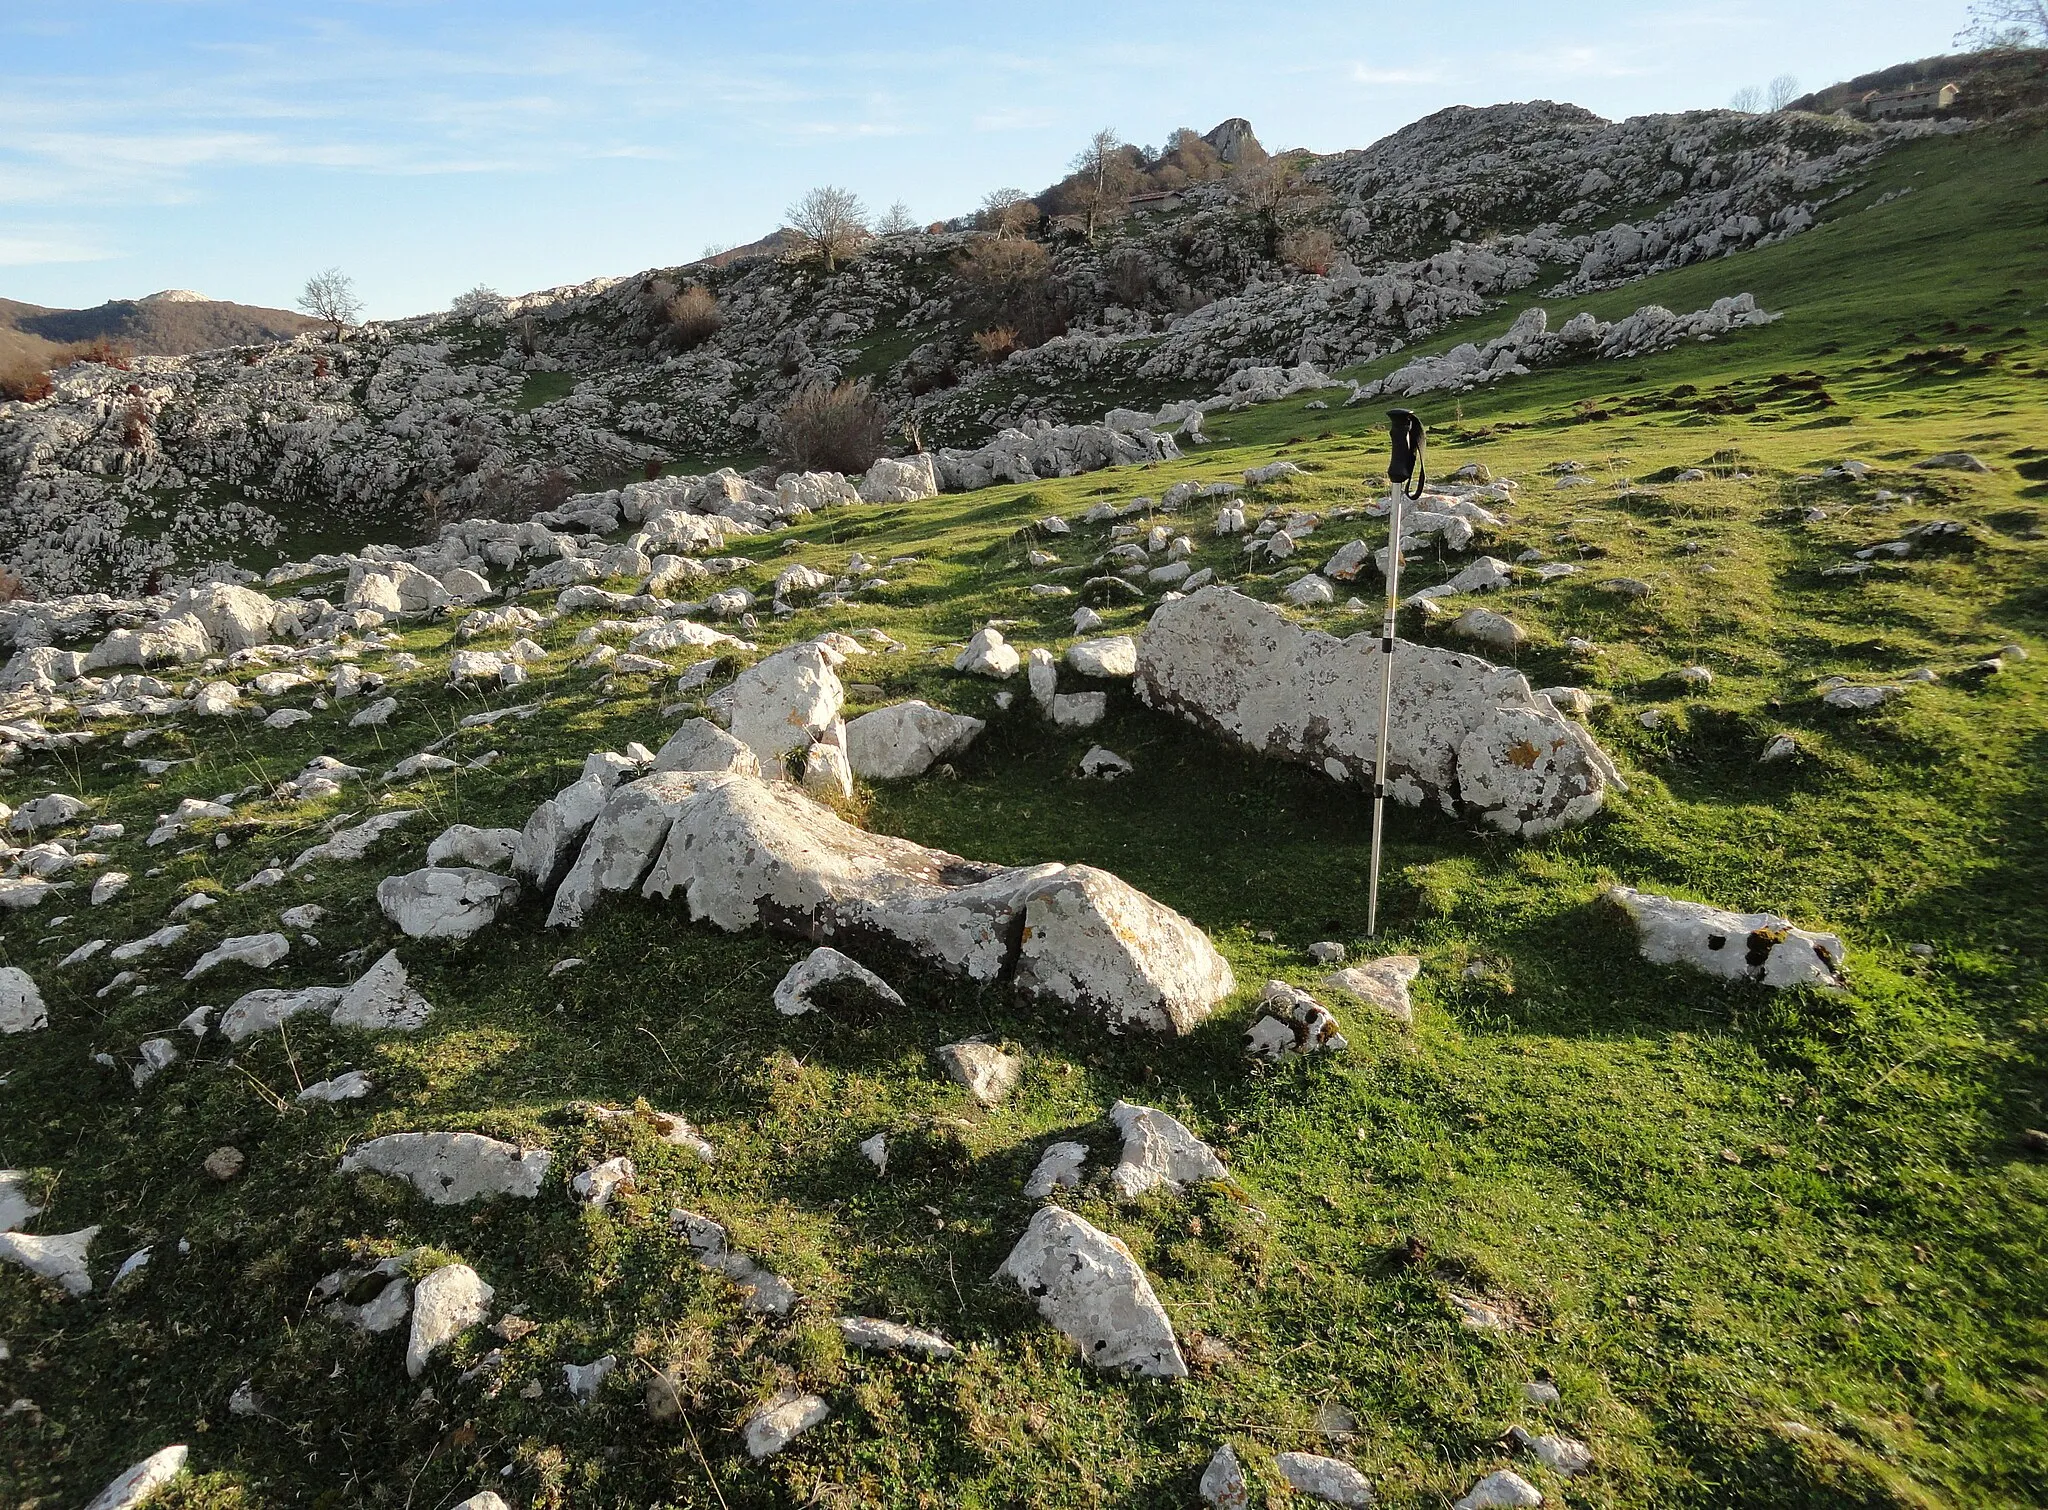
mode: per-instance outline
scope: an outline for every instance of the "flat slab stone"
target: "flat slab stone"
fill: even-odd
[[[1340,1460],[1302,1452],[1283,1452],[1276,1455],[1275,1465],[1291,1488],[1298,1492],[1331,1504],[1349,1507],[1367,1507],[1377,1503],[1370,1484],[1357,1469]]]
[[[864,1317],[840,1317],[837,1323],[843,1340],[850,1346],[871,1351],[906,1352],[929,1358],[947,1358],[956,1355],[957,1349],[938,1334],[886,1320]]]
[[[1244,748],[1306,764],[1370,791],[1377,755],[1381,673],[1378,635],[1364,632],[1342,640],[1295,624],[1275,609],[1227,588],[1211,586],[1157,609],[1140,643],[1134,689],[1143,702],[1186,719]],[[1626,788],[1588,732],[1534,695],[1522,673],[1443,648],[1396,641],[1390,720],[1388,793],[1411,806],[1433,801],[1448,813],[1463,809],[1510,833],[1531,837],[1586,820],[1601,808],[1607,787]]]
[[[377,900],[386,917],[410,938],[465,939],[494,921],[499,912],[516,902],[520,889],[516,879],[468,867],[432,867],[388,878],[378,883]]]
[[[331,1015],[333,1025],[368,1031],[386,1030],[413,1031],[422,1025],[432,1010],[431,1004],[409,984],[409,974],[394,948],[379,958],[363,976],[341,993]]]
[[[18,1232],[0,1232],[0,1261],[13,1263],[56,1285],[70,1295],[81,1296],[90,1293],[92,1285],[88,1264],[89,1248],[101,1227],[94,1225],[65,1234],[35,1235]]]
[[[133,1510],[174,1479],[185,1469],[188,1453],[187,1447],[181,1444],[166,1447],[135,1464],[111,1481],[88,1506],[86,1510]]]
[[[1705,905],[1616,886],[1605,894],[1636,923],[1642,957],[1656,964],[1681,963],[1722,978],[1752,980],[1777,989],[1806,985],[1839,989],[1846,952],[1839,936],[1806,930],[1775,914],[1738,914]]]
[[[502,1195],[530,1199],[536,1196],[553,1157],[548,1150],[528,1150],[478,1134],[463,1132],[416,1132],[385,1135],[357,1146],[341,1159],[338,1174],[371,1172],[405,1180],[433,1204],[450,1205]]]
[[[798,1436],[826,1420],[831,1410],[822,1398],[809,1394],[786,1393],[752,1415],[744,1425],[743,1436],[749,1456],[757,1461],[781,1452]]]

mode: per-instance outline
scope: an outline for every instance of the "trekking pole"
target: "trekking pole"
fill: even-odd
[[[1419,417],[1405,409],[1388,410],[1392,439],[1392,453],[1388,470],[1389,481],[1394,484],[1390,497],[1390,536],[1381,649],[1381,694],[1374,789],[1367,936],[1376,936],[1379,881],[1387,771],[1399,574],[1402,556],[1402,501],[1420,499],[1427,482],[1424,465],[1425,433]]]

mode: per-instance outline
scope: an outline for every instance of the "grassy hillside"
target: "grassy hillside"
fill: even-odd
[[[0,1417],[0,1501],[73,1506],[147,1450],[187,1441],[194,1468],[164,1506],[446,1505],[491,1486],[520,1506],[1189,1505],[1208,1453],[1230,1439],[1276,1505],[1275,1451],[1327,1451],[1359,1464],[1388,1506],[1438,1506],[1510,1463],[1557,1501],[1598,1507],[2036,1505],[2048,1456],[2046,1127],[2047,763],[2048,250],[2041,139],[1985,135],[1907,148],[1807,237],[1550,309],[1692,308],[1746,288],[1786,319],[1719,343],[1421,401],[1440,472],[1476,460],[1523,486],[1494,556],[1534,549],[1589,570],[1483,599],[1531,631],[1519,668],[1600,695],[1591,723],[1633,788],[1586,828],[1525,844],[1406,809],[1391,814],[1384,936],[1362,938],[1368,808],[1315,774],[1235,754],[1115,693],[1106,726],[1062,735],[933,654],[997,615],[1020,645],[1065,643],[1067,604],[1031,598],[1020,529],[1034,519],[1287,457],[1309,469],[1255,501],[1320,510],[1375,498],[1384,457],[1377,406],[1307,412],[1299,400],[1214,419],[1224,442],[1172,465],[824,515],[760,568],[916,554],[868,604],[762,625],[764,650],[832,628],[883,628],[906,648],[850,664],[845,677],[991,720],[954,774],[861,793],[863,822],[983,860],[1098,863],[1189,914],[1229,956],[1245,991],[1186,1041],[1133,1040],[882,960],[907,1009],[783,1020],[768,995],[801,946],[685,925],[673,909],[613,899],[579,933],[546,932],[534,904],[464,946],[402,945],[435,1014],[418,1035],[361,1036],[315,1024],[186,1057],[138,1093],[125,1072],[139,1040],[254,986],[345,981],[396,939],[368,897],[447,823],[517,824],[594,750],[666,737],[671,684],[569,669],[580,617],[549,627],[536,682],[491,703],[546,701],[539,716],[458,733],[447,753],[497,762],[387,789],[373,778],[485,704],[443,687],[452,625],[413,627],[391,727],[350,729],[347,704],[291,731],[188,725],[7,773],[0,798],[76,789],[129,836],[107,847],[135,884],[105,908],[60,901],[0,923],[0,957],[43,983],[53,1027],[0,1043],[0,1165],[33,1171],[48,1192],[43,1233],[100,1222],[92,1297],[63,1301],[18,1269],[0,1269],[0,1393],[34,1403]],[[1183,1339],[1219,1344],[1181,1385],[1095,1375],[993,1273],[1031,1213],[1018,1188],[1048,1141],[1073,1136],[1113,1159],[1106,1109],[1119,1096],[1169,1109],[1219,1148],[1243,1188],[1120,1204],[1092,1186],[1074,1207],[1132,1245]],[[1615,880],[1838,929],[1850,947],[1848,991],[1774,995],[1647,964],[1598,893]],[[535,1330],[512,1343],[477,1329],[409,1384],[399,1334],[371,1339],[320,1318],[307,1290],[350,1251],[468,1261]],[[1268,976],[1314,986],[1307,944],[1422,956],[1413,1030],[1348,1015],[1349,1054],[1252,1070],[1237,1039]],[[447,1208],[332,1169],[348,1143],[407,1129],[474,1129],[556,1151],[540,1198]],[[673,1205],[709,1213],[803,1294],[789,1322],[755,1319],[666,1232]],[[179,799],[273,784],[325,752],[372,773],[337,801],[289,806],[246,797],[235,818],[153,851],[140,838]],[[369,860],[237,896],[256,868],[316,841],[327,819],[404,806],[424,813]],[[139,938],[194,889],[221,895],[181,944],[143,963],[145,994],[96,995],[118,965],[55,963],[88,938]],[[200,950],[309,901],[330,911],[271,973],[179,978]],[[931,1048],[979,1032],[1020,1045],[1030,1062],[1018,1094],[983,1113],[935,1070]],[[780,1457],[751,1465],[734,1428],[784,1382],[818,1390],[835,1414]],[[934,1326],[968,1350],[930,1365],[845,1352],[829,1319],[852,1312]],[[691,1118],[720,1152],[715,1165],[572,1108],[640,1099]],[[1822,570],[1930,518],[1968,526],[1951,546],[1841,579]],[[1585,1439],[1597,1463],[1568,1484],[1498,1445],[1511,1423]],[[1895,681],[1923,666],[1940,675],[1870,715],[1823,709],[1822,678]],[[593,1158],[631,1152],[640,1190],[593,1214],[563,1188]],[[367,1101],[300,1109],[295,1088],[355,1065],[377,1080]],[[1201,564],[1275,599],[1204,519],[1186,519]],[[560,1369],[611,1352],[623,1362],[596,1402],[572,1403]],[[1494,1334],[1462,1328],[1448,1294],[1482,1294],[1515,1322]],[[649,1422],[641,1393],[656,1368],[681,1381],[684,1416]],[[1111,786],[1072,774],[1098,740],[1138,768]],[[1995,467],[1982,476],[1907,465],[1960,447]],[[1957,673],[2012,643],[2030,652],[1979,684]],[[1317,530],[1309,560],[1376,526],[1358,519]],[[231,1185],[200,1170],[223,1143],[249,1157]],[[897,1151],[880,1179],[854,1146],[881,1129]],[[113,1263],[148,1243],[151,1265],[110,1295]],[[1053,546],[1076,567],[1103,549],[1100,528]],[[1580,461],[1599,485],[1564,490],[1544,468]],[[1611,575],[1652,583],[1633,604],[1591,585]],[[1338,634],[1376,622],[1338,607],[1312,617]],[[1847,456],[1877,469],[1862,481],[1817,475]],[[502,1346],[499,1383],[459,1377]],[[1531,1379],[1557,1384],[1557,1408],[1523,1402]],[[1518,304],[1445,342],[1505,329]],[[145,780],[132,757],[190,760]],[[1755,761],[1781,731],[1798,756]],[[262,1412],[227,1410],[246,1378]],[[1415,587],[1460,564],[1422,559]]]

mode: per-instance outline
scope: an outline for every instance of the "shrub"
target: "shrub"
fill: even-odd
[[[7,603],[32,600],[33,594],[20,576],[9,569],[0,566],[0,603]]]
[[[125,450],[140,450],[149,438],[151,428],[149,410],[145,401],[138,397],[130,399],[123,411],[121,444]]]
[[[48,397],[53,390],[53,381],[50,373],[38,364],[24,357],[13,359],[0,366],[0,398],[18,401],[35,402]]]
[[[973,313],[985,329],[1005,325],[1017,331],[1018,345],[1030,348],[1066,331],[1067,311],[1063,293],[1053,276],[1050,256],[1044,244],[1024,239],[983,236],[971,243],[958,265],[959,276],[966,287]]]
[[[1000,363],[1017,350],[1017,330],[1008,326],[1000,326],[975,332],[971,338],[982,360],[992,366]]]
[[[1125,248],[1111,255],[1105,262],[1105,276],[1112,297],[1125,307],[1138,308],[1145,303],[1151,292],[1154,280],[1152,267],[1144,253],[1134,248]]]
[[[102,335],[69,348],[67,355],[71,361],[104,365],[122,371],[131,370],[134,354],[131,347]]]
[[[799,392],[776,416],[769,436],[776,459],[796,471],[830,470],[848,473],[864,473],[883,453],[889,428],[888,412],[865,379],[829,387],[817,383]]]
[[[451,304],[451,314],[458,319],[479,323],[504,316],[507,306],[507,300],[495,290],[486,285],[479,284],[457,296]]]
[[[665,340],[677,350],[687,351],[699,346],[723,327],[723,313],[715,297],[704,285],[696,284],[672,295],[664,302],[663,313],[666,321]]]
[[[1331,232],[1319,227],[1301,227],[1289,231],[1281,237],[1277,249],[1280,261],[1297,269],[1314,274],[1326,274],[1334,264],[1338,253],[1337,243]]]

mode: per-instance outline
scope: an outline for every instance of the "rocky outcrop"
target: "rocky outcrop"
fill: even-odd
[[[1372,787],[1377,746],[1381,673],[1378,635],[1362,633],[1343,640],[1295,624],[1272,608],[1226,588],[1210,587],[1157,610],[1141,641],[1134,689],[1147,705],[1177,714],[1248,749],[1316,766],[1335,780]],[[1411,806],[1433,801],[1446,813],[1462,810],[1512,834],[1536,836],[1592,817],[1619,776],[1587,731],[1533,694],[1523,674],[1468,655],[1397,640],[1390,725],[1388,795]]]

